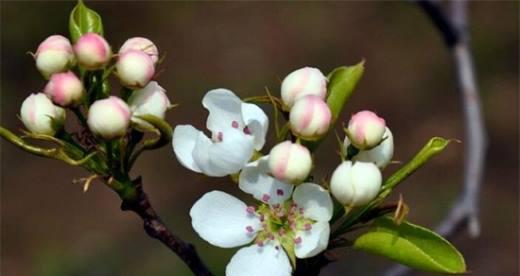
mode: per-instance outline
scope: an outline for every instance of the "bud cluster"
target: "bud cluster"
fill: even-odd
[[[141,37],[130,38],[121,46],[118,55],[113,56],[112,49],[104,37],[97,33],[92,32],[81,35],[73,45],[65,36],[53,35],[44,40],[39,46],[34,56],[37,68],[48,81],[43,89],[43,93],[32,94],[23,103],[20,112],[22,121],[28,130],[33,133],[53,136],[60,131],[64,124],[65,118],[65,108],[69,108],[79,112],[82,107],[88,110],[86,122],[90,130],[95,136],[108,140],[116,139],[125,136],[132,122],[136,129],[143,131],[148,130],[153,127],[140,117],[146,115],[152,115],[163,120],[166,112],[171,105],[164,89],[156,82],[152,81],[159,55],[157,47],[149,39]],[[107,78],[114,69],[121,84],[129,93],[127,102],[116,96],[110,96],[103,86],[108,85]],[[110,63],[115,59],[115,64]],[[98,92],[103,89],[103,93]]]

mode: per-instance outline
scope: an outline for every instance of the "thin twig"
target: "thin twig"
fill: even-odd
[[[134,181],[137,194],[137,196],[133,201],[123,200],[121,207],[122,210],[136,212],[143,221],[143,225],[144,229],[149,236],[160,241],[181,258],[184,263],[190,268],[194,275],[201,276],[210,276],[212,274],[203,262],[192,244],[184,241],[172,233],[163,222],[154,209],[142,187],[141,177]]]
[[[453,205],[448,214],[437,227],[436,231],[443,236],[449,238],[454,236],[466,227],[471,237],[476,237],[480,234],[479,209],[478,202],[484,167],[486,146],[486,139],[485,128],[480,105],[480,100],[473,65],[469,42],[469,35],[467,29],[467,0],[452,0],[450,4],[451,12],[449,16],[434,2],[426,0],[420,0],[416,2],[430,18],[443,37],[447,46],[451,53],[456,69],[456,75],[460,91],[464,113],[465,131],[465,151],[463,191]],[[396,266],[385,272],[387,276],[406,275],[411,269],[403,266]]]

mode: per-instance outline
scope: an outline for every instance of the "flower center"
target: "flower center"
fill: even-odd
[[[260,247],[268,243],[273,242],[278,250],[280,244],[287,250],[287,248],[292,248],[302,242],[302,238],[296,234],[300,231],[310,231],[312,228],[313,221],[304,217],[304,209],[290,200],[282,204],[273,204],[275,205],[262,204],[256,209],[252,206],[247,207],[246,211],[250,214],[254,214],[258,215],[262,224],[261,228],[258,232],[255,241]],[[247,233],[253,233],[253,228],[249,226],[245,229]],[[263,200],[268,201],[269,197]],[[282,190],[278,191],[283,194]]]

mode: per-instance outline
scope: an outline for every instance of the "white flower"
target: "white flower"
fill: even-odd
[[[242,102],[234,93],[226,89],[216,89],[208,92],[204,97],[202,103],[209,113],[206,125],[211,132],[211,140],[202,132],[189,125],[179,125],[174,129],[172,143],[175,154],[180,163],[187,168],[207,175],[219,177],[235,173],[244,167],[251,158],[255,149],[260,150],[265,142],[265,136],[268,129],[268,119],[265,113],[256,105]]]
[[[383,137],[383,140],[380,144],[373,148],[368,150],[360,150],[356,155],[352,157],[352,160],[357,161],[371,162],[374,163],[381,169],[385,168],[391,160],[393,156],[394,148],[394,144],[393,137],[392,133],[388,127],[386,127]],[[351,143],[347,135],[344,140],[344,146],[345,152],[350,144]]]
[[[152,115],[159,118],[164,119],[166,111],[171,105],[166,93],[165,89],[160,86],[156,81],[152,81],[142,89],[136,90],[131,95],[128,100],[128,104],[132,112],[132,122],[135,123],[138,129],[147,129],[153,126],[138,117],[144,115]]]
[[[159,55],[158,54],[158,49],[154,43],[150,40],[146,38],[142,37],[134,37],[125,41],[123,45],[121,47],[119,51],[120,55],[129,50],[140,50],[144,52],[150,56],[151,57],[154,64],[157,63]]]
[[[131,112],[127,104],[119,98],[111,95],[109,98],[95,101],[90,107],[87,121],[89,128],[94,134],[100,136],[106,140],[110,140],[122,137],[126,134],[130,122]]]
[[[51,100],[43,93],[38,93],[36,94],[32,94],[24,100],[21,107],[20,114],[23,123],[30,132],[37,134],[43,134],[53,136],[62,126],[65,120],[65,110],[62,108],[53,104]]]
[[[345,206],[349,206],[352,207],[366,204],[376,197],[380,190],[382,182],[382,177],[381,173],[376,165],[372,163],[357,161],[359,162],[345,161],[338,166],[332,175],[330,182],[330,191],[337,200]]]
[[[268,163],[271,174],[275,176],[278,179],[295,184],[299,184],[306,179],[310,172],[312,167],[312,158],[308,149],[302,145],[289,141],[285,141],[278,144],[271,149]]]
[[[147,85],[153,77],[155,73],[155,67],[152,58],[146,53],[142,51],[138,50],[128,50],[119,55],[116,65],[117,75],[120,80],[122,85],[126,87],[133,88],[141,88]]]
[[[252,245],[240,249],[232,258],[226,268],[226,276],[239,276],[243,275],[254,276],[290,276],[292,271],[290,256],[301,258],[313,257],[327,248],[330,232],[329,220],[332,218],[333,204],[329,193],[319,185],[311,183],[305,183],[296,187],[291,199],[281,203],[269,204],[261,203],[258,207],[248,206],[237,198],[220,191],[214,191],[207,193],[195,203],[190,212],[194,229],[203,239],[216,246],[227,248],[237,247],[248,244],[254,241]],[[268,195],[273,198],[281,196],[272,185],[266,185],[260,178],[257,183],[251,182],[245,186],[259,185],[263,187],[249,188],[255,190],[255,194],[259,192]],[[290,197],[290,193],[281,197]]]

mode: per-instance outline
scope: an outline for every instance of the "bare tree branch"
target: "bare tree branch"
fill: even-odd
[[[452,55],[461,96],[464,113],[465,133],[465,151],[463,191],[451,208],[448,214],[437,227],[436,231],[446,238],[452,237],[467,227],[470,237],[476,237],[480,234],[479,209],[478,202],[483,173],[486,144],[485,128],[480,105],[480,101],[469,43],[469,35],[467,29],[467,0],[452,0],[450,4],[451,14],[447,15],[438,4],[428,0],[420,0],[416,2],[430,18],[443,37],[448,48]],[[411,269],[399,265],[390,269],[385,275],[389,276],[406,275]]]
[[[189,267],[194,274],[198,276],[210,276],[212,274],[199,257],[193,245],[184,241],[172,233],[157,214],[151,204],[146,193],[143,190],[140,176],[134,183],[137,192],[137,196],[135,200],[129,201],[123,200],[121,207],[122,210],[136,212],[143,221],[143,226],[147,234],[151,237],[160,241],[181,258],[184,263]]]

